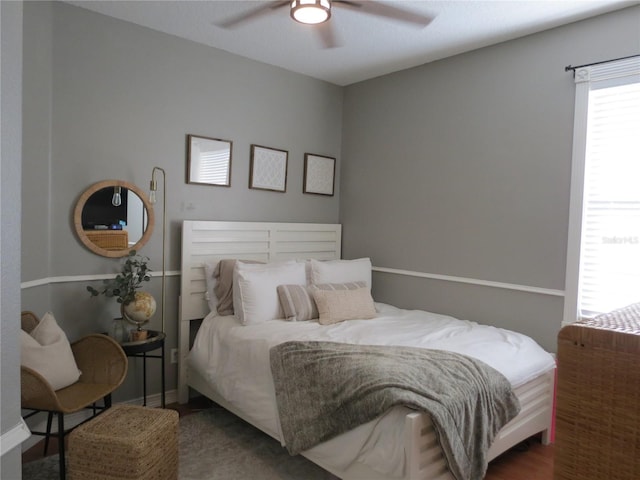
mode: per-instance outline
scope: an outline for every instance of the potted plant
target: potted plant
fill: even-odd
[[[122,265],[121,272],[113,279],[103,280],[103,288],[99,290],[87,285],[87,289],[93,297],[102,294],[108,297],[114,297],[120,305],[122,318],[137,326],[136,331],[132,332],[132,340],[145,340],[147,332],[141,328],[151,317],[155,313],[156,307],[155,299],[149,293],[140,290],[143,283],[150,280],[150,270],[148,266],[149,257],[137,255],[136,250],[131,250],[128,256]]]

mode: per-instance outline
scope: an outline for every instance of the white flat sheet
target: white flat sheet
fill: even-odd
[[[554,368],[554,358],[527,336],[506,330],[418,310],[404,310],[389,305],[376,303],[378,315],[375,319],[350,321],[329,325],[321,325],[315,321],[297,322],[274,320],[256,325],[242,326],[234,316],[225,317],[209,315],[202,323],[189,356],[190,367],[198,370],[203,377],[211,381],[224,398],[246,413],[251,421],[280,440],[281,436],[269,359],[269,349],[273,346],[289,340],[308,340],[331,341],[368,345],[397,345],[439,349],[461,353],[479,359],[499,371],[516,387]],[[400,477],[404,474],[403,419],[409,410],[402,407],[396,407],[381,417],[309,450],[306,454],[313,459],[319,459],[339,470],[347,470],[353,462],[363,462],[389,478]]]

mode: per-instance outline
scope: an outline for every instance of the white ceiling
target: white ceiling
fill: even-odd
[[[68,1],[68,3],[234,53],[246,57],[343,86],[353,83],[540,31],[640,3],[636,0],[461,0],[384,1],[393,6],[428,15],[434,18],[428,26],[421,28],[397,21],[364,14],[334,4],[330,21],[340,47],[324,49],[313,26],[298,24],[290,18],[287,6],[227,29],[215,25],[238,14],[264,5],[264,1],[100,1]]]

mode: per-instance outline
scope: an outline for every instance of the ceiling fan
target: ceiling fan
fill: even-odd
[[[361,13],[403,22],[419,27],[425,27],[432,21],[433,17],[389,5],[378,1],[370,0],[357,1],[353,0],[277,0],[273,1],[267,1],[262,5],[249,11],[247,11],[216,24],[224,28],[234,28],[245,22],[261,17],[288,5],[292,19],[302,24],[313,25],[320,37],[324,48],[335,48],[338,43],[329,21],[332,15],[332,8],[337,7],[350,9]]]

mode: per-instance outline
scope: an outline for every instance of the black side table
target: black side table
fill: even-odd
[[[162,408],[165,408],[165,333],[163,332],[148,330],[148,339],[137,341],[120,343],[127,356],[141,358],[143,359],[143,405],[146,406],[146,364],[147,358],[154,358],[161,359],[161,386],[162,384],[161,400]],[[159,349],[161,347],[161,355],[149,355],[148,352]]]

